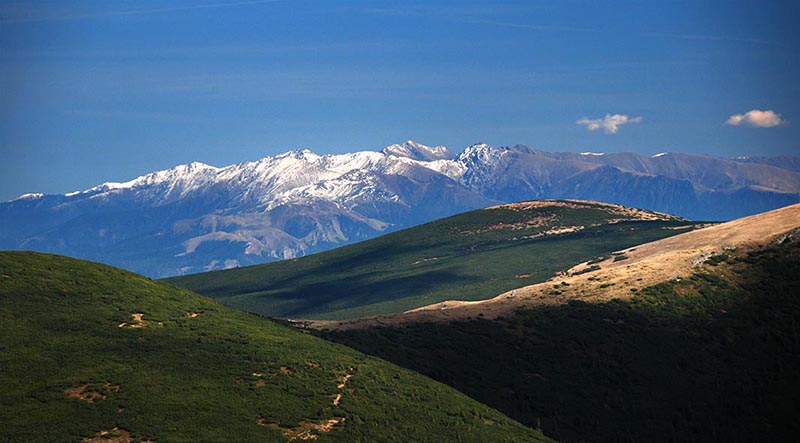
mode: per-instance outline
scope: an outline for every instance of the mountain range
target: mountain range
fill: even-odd
[[[443,146],[431,147],[410,141],[385,147],[381,152],[367,151],[323,156],[304,149],[220,168],[197,162],[148,174],[126,182],[108,182],[86,190],[60,195],[27,194],[0,205],[0,249],[21,249],[57,253],[104,262],[156,278],[294,258],[469,210],[500,203],[547,198],[597,200],[674,214],[682,217],[701,220],[728,220],[800,202],[800,161],[795,158],[723,158],[704,155],[669,153],[646,156],[633,153],[554,153],[523,146],[503,147],[475,144],[458,154]]]

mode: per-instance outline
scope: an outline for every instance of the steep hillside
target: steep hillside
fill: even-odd
[[[313,318],[343,318],[403,311],[450,298],[469,300],[484,299],[515,287],[544,280],[554,273],[597,255],[682,232],[677,228],[691,228],[691,223],[668,215],[594,202],[572,201],[536,201],[494,207],[466,213],[334,250],[293,260],[249,267],[173,278],[168,281],[215,298],[232,307],[271,316]]]
[[[471,320],[426,322],[414,321],[395,326],[380,325],[367,328],[323,332],[324,336],[431,376],[495,407],[523,423],[540,425],[544,431],[560,441],[618,442],[623,441],[673,442],[742,441],[794,442],[800,434],[796,413],[800,408],[800,331],[800,229],[761,238],[758,232],[746,243],[737,243],[748,232],[744,222],[725,232],[725,224],[649,244],[695,242],[698,248],[734,241],[738,247],[703,256],[683,275],[668,254],[647,263],[645,270],[628,285],[610,277],[611,268],[622,269],[648,246],[637,247],[629,258],[599,263],[608,273],[599,280],[588,278],[595,296],[570,298],[565,303],[535,304],[526,308],[524,303],[489,321],[490,311],[477,311]],[[567,278],[545,284],[550,299],[557,299],[575,290],[576,282]],[[764,232],[775,227],[762,218]],[[800,225],[800,218],[794,213],[794,226]],[[708,235],[723,236],[712,242]],[[684,262],[695,256],[682,256]]]
[[[457,155],[444,146],[430,147],[411,141],[385,147],[381,152],[367,151],[322,156],[303,149],[219,168],[197,162],[147,174],[126,182],[107,182],[91,188],[62,195],[27,194],[11,202],[0,203],[0,248],[58,253],[108,263],[154,277],[174,276],[294,258],[366,239],[447,216],[495,204],[535,199],[573,199],[596,200],[668,213],[696,220],[728,220],[800,202],[800,175],[797,158],[765,159],[728,159],[710,156],[670,153],[647,156],[631,153],[569,153],[547,152],[523,146],[501,147],[475,143]]]
[[[523,426],[445,386],[385,362],[251,315],[237,312],[201,296],[118,269],[63,257],[25,252],[1,252],[0,261],[0,440],[6,442],[281,442],[305,440],[350,442],[359,441],[544,441],[541,434]]]

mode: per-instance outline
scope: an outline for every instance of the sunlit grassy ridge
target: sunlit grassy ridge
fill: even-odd
[[[0,257],[0,442],[75,442],[90,438],[121,437],[119,441],[194,442],[281,442],[314,435],[321,441],[396,441],[545,441],[539,432],[523,426],[444,385],[375,358],[284,327],[254,315],[237,312],[207,298],[115,268],[59,256],[22,252],[1,252]]]
[[[507,290],[545,280],[557,272],[585,260],[620,249],[683,232],[674,228],[692,224],[673,217],[593,202],[551,201],[511,205],[469,212],[359,243],[297,259],[242,268],[173,278],[168,281],[215,298],[232,307],[271,316],[335,319],[397,312],[449,299],[472,300],[489,298]]]

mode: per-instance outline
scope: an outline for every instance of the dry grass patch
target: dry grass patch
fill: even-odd
[[[286,428],[274,423],[268,423],[263,418],[256,421],[259,425],[278,430],[286,437],[289,442],[296,440],[317,440],[321,433],[326,433],[332,431],[336,425],[345,421],[345,417],[334,417],[327,420],[318,421],[302,420],[298,426],[290,428]]]
[[[291,368],[283,366],[285,367],[280,367],[278,371],[274,373],[252,372],[251,376],[257,379],[254,384],[257,387],[261,387],[266,385],[266,378],[276,377],[280,375],[291,375],[293,372]]]
[[[83,439],[83,442],[88,443],[156,443],[152,440],[148,439],[136,439],[132,438],[130,431],[125,430],[118,427],[115,427],[111,429],[105,429],[98,431],[94,437],[87,437]]]
[[[677,220],[679,218],[672,215],[653,211],[647,211],[615,204],[611,204],[603,202],[584,200],[538,200],[532,201],[515,203],[489,207],[485,210],[503,209],[507,209],[519,211],[525,211],[533,209],[542,208],[561,207],[573,209],[583,209],[588,208],[601,209],[613,215],[617,215],[626,220]]]
[[[109,382],[99,387],[87,384],[69,388],[64,391],[65,395],[70,398],[74,398],[92,404],[96,400],[103,400],[107,398],[107,396],[114,392],[118,392],[121,386],[117,385],[111,385]]]
[[[130,323],[128,322],[123,322],[118,325],[119,328],[125,328],[134,329],[151,327],[153,325],[164,326],[163,322],[155,322],[143,319],[144,313],[132,313],[131,315],[132,319]]]

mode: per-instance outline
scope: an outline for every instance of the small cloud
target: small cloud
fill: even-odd
[[[786,120],[782,119],[781,115],[771,110],[761,111],[763,110],[754,109],[742,114],[734,114],[723,124],[733,126],[739,126],[744,125],[759,128],[768,128],[786,124]]]
[[[606,114],[604,118],[600,119],[589,119],[585,117],[575,122],[578,124],[585,126],[588,131],[595,131],[601,128],[607,134],[615,134],[619,131],[620,127],[627,124],[639,123],[643,120],[641,116],[631,118],[627,115],[615,114],[614,115]]]

